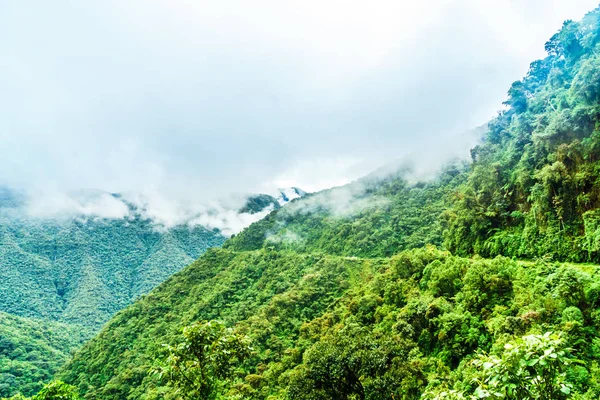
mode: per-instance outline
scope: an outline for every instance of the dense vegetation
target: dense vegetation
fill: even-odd
[[[600,262],[600,56],[598,44],[600,40],[599,22],[600,13],[593,11],[580,22],[567,21],[561,30],[546,43],[547,57],[532,63],[527,76],[511,86],[505,110],[492,122],[484,144],[472,149],[473,164],[467,181],[455,195],[453,208],[447,214],[449,229],[446,238],[446,246],[455,253],[465,255],[475,253],[487,256],[502,254],[527,258],[548,256],[563,260]]]
[[[180,226],[167,230],[157,230],[151,221],[142,218],[105,220],[93,219],[39,219],[26,216],[21,209],[23,198],[5,188],[0,192],[0,310],[14,316],[0,315],[0,396],[8,396],[20,391],[27,396],[36,393],[42,386],[84,341],[92,336],[116,312],[129,304],[139,295],[147,292],[199,256],[209,247],[221,245],[225,238],[219,232],[197,227]]]
[[[281,317],[279,329],[283,340],[297,331],[303,320],[322,314],[327,306],[342,293],[366,261],[328,256],[304,255],[293,253],[280,253],[268,250],[238,253],[217,249],[209,251],[195,263],[175,275],[149,294],[116,315],[94,340],[86,344],[70,364],[63,375],[65,382],[76,383],[88,398],[143,398],[146,391],[151,390],[155,399],[164,397],[166,388],[158,387],[153,376],[147,373],[155,365],[158,353],[166,357],[167,349],[161,344],[177,342],[181,335],[181,328],[198,320],[219,319],[231,326],[238,321],[246,321],[249,325],[266,323],[264,313],[269,313],[280,304],[288,304],[288,315]],[[284,341],[280,350],[287,348]]]
[[[0,291],[4,294],[0,298],[0,310],[19,316],[40,318],[83,325],[97,329],[113,315],[141,294],[145,293],[203,253],[207,248],[221,245],[225,238],[216,231],[211,231],[199,226],[192,228],[183,226],[165,231],[158,231],[150,221],[139,218],[132,220],[41,220],[21,218],[8,211],[0,215],[0,276]]]
[[[27,198],[22,194],[4,187],[0,187],[0,301],[0,310],[22,318],[5,317],[6,324],[0,324],[0,341],[13,344],[0,352],[1,396],[11,395],[19,391],[26,395],[35,394],[70,356],[71,352],[96,333],[107,320],[142,294],[146,293],[198,257],[208,248],[221,245],[226,238],[220,231],[195,224],[190,226],[183,224],[168,228],[157,225],[138,208],[118,195],[112,194],[130,207],[129,217],[112,219],[75,215],[69,217],[47,218],[33,217],[26,212]],[[242,208],[232,212],[253,214],[266,210],[279,209],[288,199],[279,200],[269,195],[253,195],[246,198]],[[301,194],[298,189],[290,189],[297,195]],[[93,197],[96,192],[82,193]],[[56,341],[57,330],[62,340]],[[46,333],[37,336],[36,330]]]
[[[532,63],[527,77],[511,86],[507,107],[492,123],[483,143],[472,150],[473,164],[447,167],[432,183],[410,183],[403,174],[375,174],[350,185],[297,199],[228,241],[222,249],[214,249],[115,316],[94,339],[87,343],[56,376],[77,388],[83,399],[179,399],[189,395],[220,399],[482,399],[596,399],[600,397],[600,282],[598,278],[600,255],[600,12],[598,8],[579,22],[568,21],[547,44],[548,58]]]
[[[81,326],[23,318],[0,312],[0,398],[14,394],[17,389],[26,394],[33,394],[40,390],[43,384],[49,381],[57,370],[70,358],[72,354],[90,335],[89,329]]]
[[[427,244],[441,245],[443,228],[440,216],[448,207],[450,194],[465,178],[462,165],[451,165],[435,181],[413,184],[406,181],[403,173],[375,173],[346,186],[332,189],[309,195],[292,202],[278,212],[270,214],[247,229],[242,234],[233,237],[224,244],[225,248],[237,251],[257,250],[263,247],[308,252],[324,252],[328,254],[367,257],[388,257],[403,249],[422,247]]]
[[[18,394],[10,398],[10,400],[82,400],[76,388],[61,381],[52,381],[42,387],[42,388],[37,394],[32,397],[26,397],[22,394]]]
[[[598,271],[596,266],[566,265],[544,262],[516,262],[506,258],[490,260],[459,258],[431,247],[402,253],[388,259],[366,259],[282,252],[266,249],[251,252],[211,251],[151,293],[118,314],[97,337],[85,346],[59,376],[64,380],[77,386],[87,399],[161,399],[178,398],[172,388],[149,371],[162,367],[170,352],[162,343],[174,345],[182,340],[181,327],[203,320],[219,320],[232,327],[237,334],[247,336],[254,350],[220,393],[230,398],[285,398],[300,399],[355,398],[415,398],[424,392],[439,392],[453,386],[472,393],[477,387],[471,381],[478,368],[468,361],[480,352],[502,353],[505,343],[527,334],[563,331],[572,353],[584,363],[567,368],[565,381],[577,392],[588,392],[590,398],[600,395],[595,377],[598,373],[598,344],[600,285],[593,278]]]

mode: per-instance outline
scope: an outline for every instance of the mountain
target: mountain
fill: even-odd
[[[17,316],[39,318],[88,326],[97,329],[117,311],[196,258],[209,247],[220,246],[225,239],[219,232],[199,226],[192,227],[180,226],[164,231],[156,230],[151,221],[137,217],[132,219],[68,220],[44,220],[20,218],[11,213],[2,213],[0,217],[0,276],[0,290],[7,295],[0,297],[0,310]],[[171,254],[167,260],[160,256],[166,251]]]
[[[18,389],[24,393],[34,393],[39,390],[43,382],[49,381],[57,370],[71,357],[73,352],[90,336],[91,332],[84,327],[45,320],[20,317],[0,312],[0,396],[9,396]]]
[[[490,349],[499,341],[541,329],[564,329],[572,336],[578,355],[589,369],[597,358],[593,345],[597,329],[592,323],[578,324],[571,321],[570,311],[582,322],[594,313],[598,301],[583,294],[594,290],[593,277],[599,268],[587,266],[516,262],[506,258],[491,260],[459,258],[432,248],[405,251],[393,257],[372,259],[262,250],[243,252],[212,250],[139,301],[117,314],[98,336],[83,347],[59,374],[59,378],[76,385],[87,399],[171,399],[180,398],[151,371],[161,365],[169,355],[164,345],[182,341],[181,328],[195,321],[218,319],[251,338],[254,353],[238,372],[237,378],[227,391],[234,398],[335,398],[345,385],[337,380],[335,365],[349,374],[365,377],[362,386],[366,398],[383,399],[394,393],[396,398],[416,399],[431,384],[449,381],[449,369],[455,369],[480,349]],[[579,386],[583,391],[590,387],[589,371],[582,368]],[[333,385],[333,393],[320,394],[318,388]]]
[[[277,200],[281,206],[295,199],[300,198],[306,195],[308,193],[297,187],[291,187],[289,188],[279,189],[279,194]]]
[[[237,224],[247,224],[280,206],[276,198],[265,195],[248,199],[247,204],[253,204],[254,210],[210,209],[203,215],[211,215],[206,221],[216,220],[222,224],[224,230],[189,222],[201,217],[195,214],[173,226],[160,225],[149,217],[150,213],[143,202],[130,200],[125,196],[93,190],[78,191],[49,204],[59,206],[48,212],[48,201],[31,204],[26,195],[12,189],[0,187],[0,310],[7,324],[0,324],[0,340],[13,342],[16,336],[19,342],[9,350],[0,350],[0,396],[8,396],[20,391],[28,395],[37,392],[41,387],[69,357],[71,351],[93,335],[117,312],[199,257],[208,248],[220,246],[225,240],[230,219]],[[62,335],[62,341],[44,341],[52,336],[31,335],[37,328]],[[266,204],[257,201],[265,196],[270,199]],[[27,337],[31,337],[31,343],[23,347]],[[222,222],[221,214],[227,215],[228,221]],[[13,347],[31,350],[16,352]]]
[[[253,214],[267,209],[272,210],[277,210],[291,201],[305,196],[307,193],[301,189],[294,187],[289,187],[291,188],[279,189],[276,197],[266,194],[248,195],[245,205],[238,211],[241,213],[249,213]]]
[[[270,195],[266,194],[260,194],[256,195],[249,196],[243,207],[238,211],[241,213],[247,213],[254,214],[262,211],[266,209],[275,210],[279,209],[282,205],[277,199]]]
[[[133,219],[97,219],[42,220],[35,218],[24,218],[11,210],[3,209],[0,213],[0,311],[8,313],[0,327],[0,341],[11,341],[18,336],[17,351],[0,350],[0,375],[4,382],[0,384],[0,396],[9,396],[20,390],[27,395],[37,392],[41,387],[70,356],[70,352],[96,333],[105,322],[140,295],[147,292],[202,254],[207,248],[221,245],[225,238],[219,231],[198,227],[179,226],[165,231],[156,230],[150,221],[137,217]],[[48,331],[62,336],[62,341],[50,341],[51,336],[34,333]]]
[[[422,183],[406,170],[383,169],[346,186],[304,196],[269,214],[227,241],[221,249],[213,249],[114,316],[93,339],[86,343],[55,377],[77,388],[84,399],[180,399],[185,398],[308,399],[591,399],[600,398],[600,294],[597,214],[600,209],[600,9],[596,9],[579,22],[569,21],[546,43],[547,58],[532,63],[526,78],[511,85],[505,109],[489,124],[484,140],[471,150],[472,163],[449,165],[433,179]]]
[[[465,179],[461,172],[464,166],[454,165],[447,168],[436,181],[410,184],[401,173],[375,173],[348,185],[308,195],[267,216],[225,243],[225,248],[237,251],[257,250],[265,247],[306,252],[318,251],[334,255],[369,257],[383,257],[390,256],[403,249],[421,247],[427,244],[441,245],[443,240],[440,216],[448,206],[450,194]]]
[[[506,107],[490,125],[485,143],[475,147],[471,151],[473,162],[471,173],[454,200],[454,207],[448,214],[447,248],[458,254],[466,255],[476,253],[486,256],[501,254],[523,258],[547,257],[578,262],[600,262],[600,203],[598,159],[600,82],[600,57],[597,50],[598,40],[598,11],[593,11],[580,22],[568,21],[546,44],[547,58],[532,63],[526,77],[512,84],[505,103]]]
[[[600,166],[600,8],[580,22],[567,21],[545,46],[549,56],[532,64],[527,77],[511,86],[505,109],[490,123],[483,142],[472,150],[472,163],[447,166],[433,181],[414,182],[407,171],[380,171],[343,187],[307,195],[272,213],[227,241],[222,249],[211,250],[132,305],[119,312],[58,374],[58,378],[76,386],[85,399],[183,399],[191,385],[175,373],[167,376],[154,373],[174,364],[193,370],[192,364],[177,364],[172,354],[185,354],[195,337],[189,335],[195,322],[218,320],[232,329],[232,337],[244,337],[253,345],[250,354],[231,355],[219,367],[235,368],[212,388],[215,398],[282,399],[444,399],[487,398],[591,399],[600,396],[599,297],[598,265],[598,229]],[[193,363],[200,355],[187,353]]]

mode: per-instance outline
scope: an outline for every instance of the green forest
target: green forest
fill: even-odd
[[[151,221],[139,217],[133,220],[114,220],[80,221],[76,219],[65,221],[20,219],[9,214],[1,218],[0,231],[2,242],[0,249],[0,266],[3,278],[0,282],[0,290],[7,295],[0,298],[0,310],[5,312],[24,317],[40,318],[83,325],[97,329],[119,310],[129,304],[139,295],[147,292],[196,258],[207,248],[220,245],[224,239],[222,235],[199,226],[192,228],[181,226],[165,231],[156,230]]]
[[[123,308],[71,357],[56,348],[77,348],[78,333],[49,326],[43,339],[28,339],[8,322],[9,339],[0,341],[0,357],[29,345],[32,350],[23,354],[54,354],[58,370],[52,377],[33,371],[42,389],[32,399],[140,400],[179,399],[349,400],[406,399],[564,399],[587,400],[600,398],[600,44],[600,8],[589,13],[580,21],[569,21],[545,44],[546,58],[531,63],[528,74],[509,88],[508,98],[479,145],[471,149],[471,162],[449,164],[432,180],[415,182],[409,170],[379,171],[350,184],[293,200],[208,252],[146,294],[141,289],[134,304],[126,305],[134,296],[132,292],[110,312]],[[54,310],[41,298],[40,315],[15,302],[10,311],[28,317],[43,317]],[[163,260],[191,257],[189,253],[173,252],[165,243]],[[137,245],[124,235],[119,243],[129,249]],[[0,387],[14,388],[5,374]],[[73,323],[66,311],[56,320]]]
[[[221,245],[225,239],[221,233],[198,226],[192,228],[180,226],[164,231],[157,230],[150,221],[139,216],[131,220],[50,220],[29,218],[24,215],[20,198],[5,189],[0,195],[0,307],[0,396],[8,396],[20,391],[27,395],[35,394],[84,341],[92,337],[116,312],[130,304],[140,295],[149,291],[202,254],[207,248]]]
[[[89,328],[83,326],[15,316],[0,311],[0,396],[7,396],[19,390],[24,393],[37,393],[45,382],[51,381],[53,375],[92,334]]]

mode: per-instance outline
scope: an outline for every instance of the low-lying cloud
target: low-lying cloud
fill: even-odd
[[[58,192],[40,192],[34,193],[26,198],[25,209],[27,215],[35,218],[46,219],[50,218],[55,219],[85,218],[116,219],[120,219],[127,218],[130,214],[129,207],[121,200],[105,192],[94,191],[93,193],[88,193],[70,194]]]
[[[211,229],[217,229],[222,232],[225,236],[230,236],[239,232],[253,223],[263,218],[271,212],[272,212],[274,207],[270,206],[256,213],[240,213],[235,210],[219,208],[211,210],[210,212],[202,213],[188,222],[188,226],[201,225]]]
[[[184,0],[137,0],[73,1],[11,0],[0,3],[0,183],[48,193],[48,186],[63,194],[89,187],[109,192],[149,193],[154,198],[148,212],[168,225],[180,219],[180,213],[161,203],[206,203],[230,193],[265,192],[281,186],[297,186],[311,192],[349,182],[387,163],[416,154],[414,170],[428,169],[456,151],[445,144],[468,129],[488,121],[499,107],[511,82],[524,76],[530,62],[544,55],[543,44],[567,18],[578,18],[597,5],[597,0],[451,0],[350,2],[334,0],[192,2]],[[58,197],[50,200],[58,209],[73,207],[80,213],[118,216],[124,208],[109,198],[93,204]]]
[[[20,209],[22,216],[33,219],[58,221],[75,219],[80,221],[93,220],[112,220],[141,218],[152,222],[156,230],[167,230],[176,226],[202,226],[208,229],[216,229],[226,236],[230,236],[237,233],[254,222],[263,218],[275,208],[269,205],[259,212],[249,213],[239,211],[246,201],[248,196],[239,195],[211,201],[207,203],[193,202],[187,202],[157,195],[149,196],[137,193],[122,194],[116,195],[96,190],[84,190],[70,193],[54,191],[31,193],[25,197]]]

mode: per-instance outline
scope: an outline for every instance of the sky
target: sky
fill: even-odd
[[[433,0],[411,1],[265,0],[243,1],[139,0],[65,1],[1,0],[0,5],[0,183],[37,191],[67,192],[84,188],[140,193],[161,198],[200,202],[230,193],[269,192],[278,187],[298,186],[310,192],[346,183],[390,162],[404,158],[429,166],[469,149],[465,132],[490,120],[500,108],[511,83],[525,75],[530,62],[544,56],[544,42],[568,19],[578,19],[598,5],[598,0]]]

